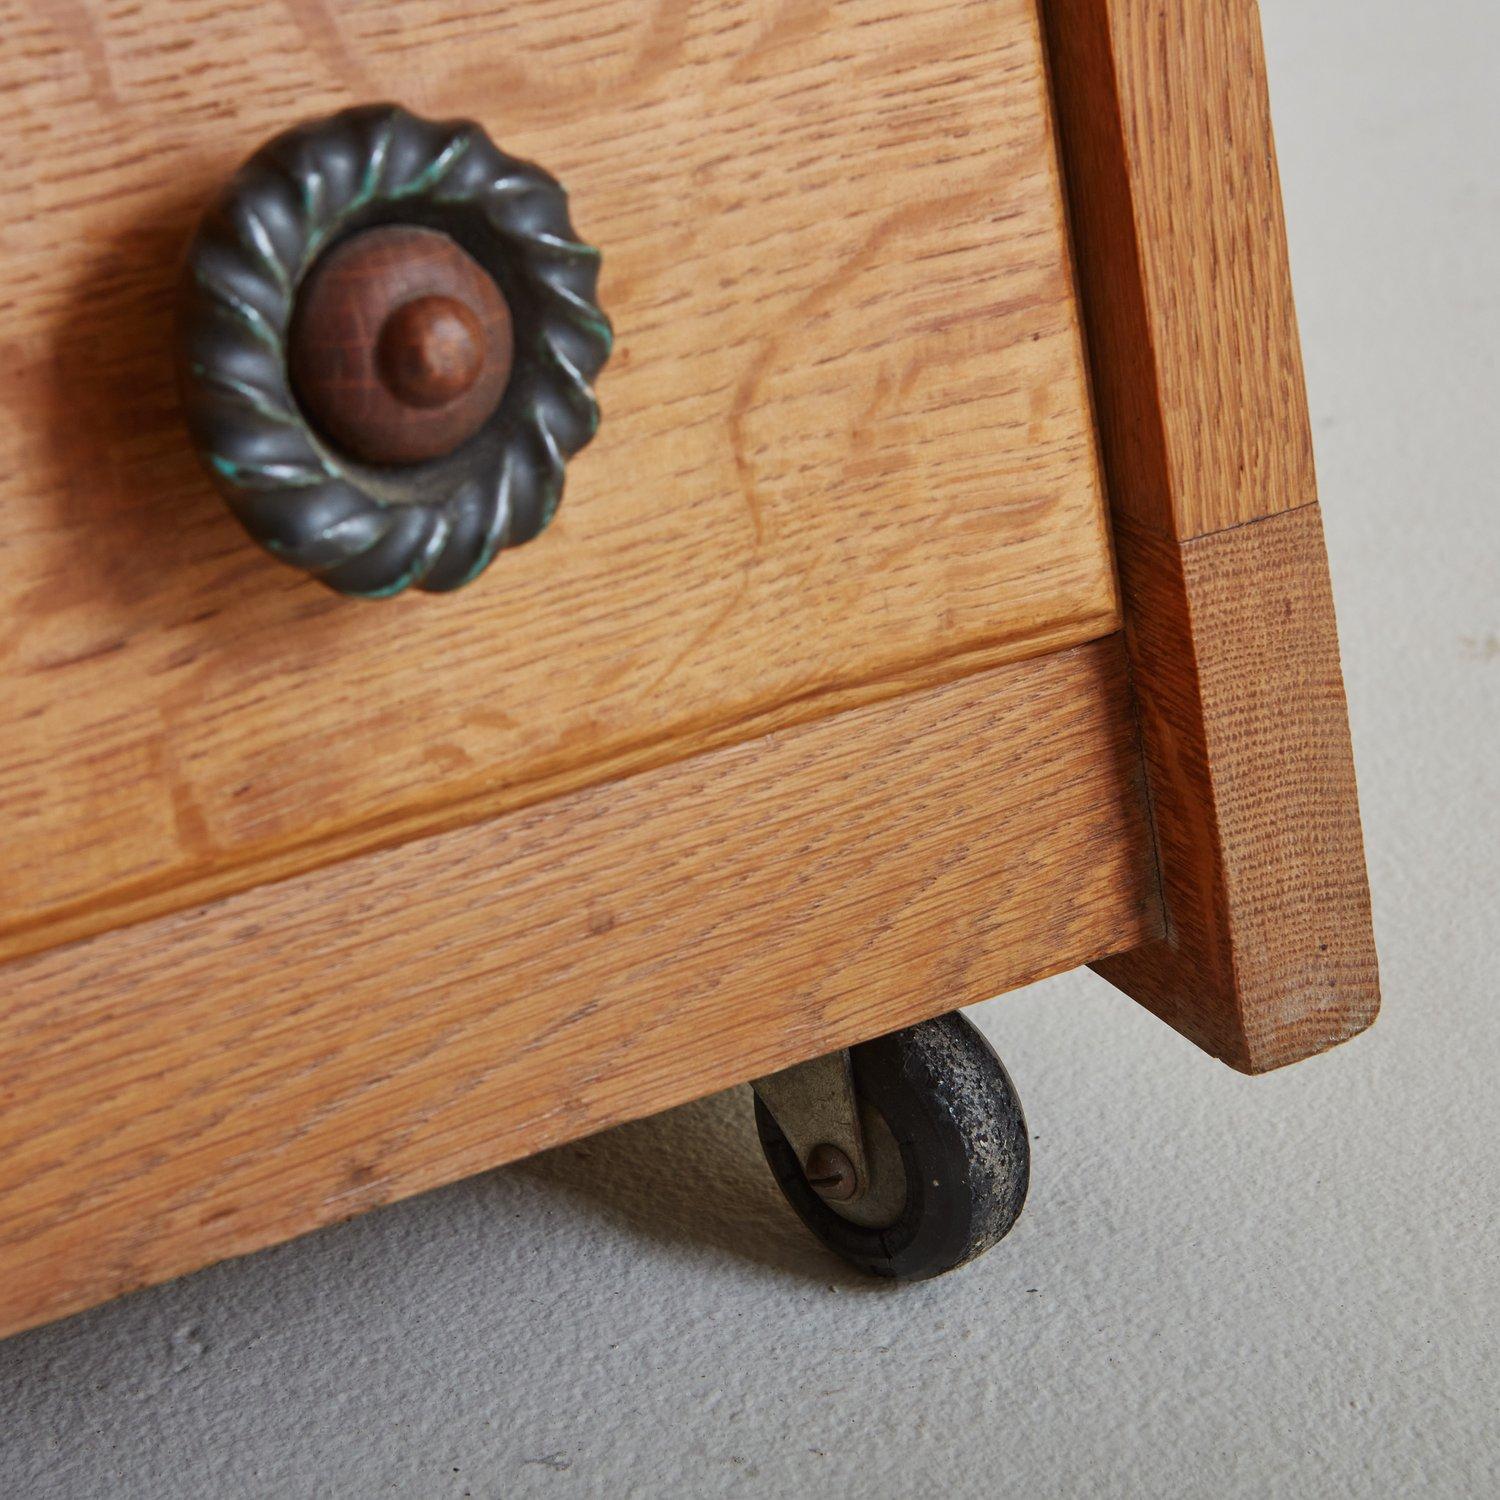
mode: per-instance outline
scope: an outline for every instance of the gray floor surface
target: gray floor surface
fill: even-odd
[[[1500,487],[1497,483],[1500,317],[1500,9],[1489,0],[1264,0],[1272,88],[1381,944],[1386,1011],[1373,1032],[1330,1055],[1258,1081],[1230,1074],[1086,973],[1047,983],[976,1011],[1017,1077],[1036,1139],[1032,1203],[1012,1239],[984,1261],[942,1282],[902,1290],[858,1281],[804,1237],[764,1176],[740,1092],[684,1108],[0,1344],[0,1494],[6,1497],[499,1496],[1496,1496],[1499,1447],[1500,1004],[1488,947],[1500,898]]]

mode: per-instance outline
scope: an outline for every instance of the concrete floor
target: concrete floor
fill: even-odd
[[[742,1093],[715,1098],[0,1344],[0,1493],[7,1497],[458,1496],[1199,1496],[1474,1496],[1500,1493],[1500,1256],[1497,1247],[1500,1019],[1489,949],[1500,891],[1500,487],[1497,483],[1500,189],[1500,11],[1491,0],[1264,0],[1276,116],[1381,942],[1386,1011],[1373,1032],[1331,1055],[1259,1081],[1228,1073],[1086,973],[1047,983],[977,1011],[1017,1078],[1036,1137],[1032,1204],[1012,1239],[987,1259],[942,1282],[903,1290],[854,1280],[802,1234],[763,1173]]]

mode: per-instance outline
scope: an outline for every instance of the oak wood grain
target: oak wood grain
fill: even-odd
[[[1116,637],[737,745],[444,836],[424,839],[10,964],[0,1016],[0,1096],[4,1096],[5,1149],[0,1152],[0,1332],[13,1330],[396,1198],[1149,940],[1159,932],[1159,905],[1121,644]]]
[[[1096,376],[1100,433],[1115,513],[1139,528],[1187,539],[1308,503],[1316,498],[1311,440],[1266,85],[1263,48],[1256,0],[1042,0],[1075,234],[1075,252]]]
[[[1377,963],[1344,693],[1320,515],[1312,506],[1182,544],[1123,527],[1115,534],[1129,606],[1132,675],[1141,721],[1167,925],[1161,940],[1098,965],[1100,972],[1207,1050],[1245,1072],[1265,1071],[1306,1057],[1357,1034],[1374,1020],[1379,1004]]]
[[[1257,10],[1252,0],[1200,5],[1168,0],[1043,0],[1099,427],[1112,508],[1166,920],[1162,940],[1099,965],[1100,972],[1222,1060],[1250,1073],[1281,1066],[1344,1040],[1370,1023],[1378,1007],[1378,980],[1352,761],[1285,246]]]
[[[483,817],[766,730],[1114,631],[1120,621],[1092,435],[1038,25],[1032,0],[869,0],[773,8],[746,0],[410,0],[401,6],[155,0],[146,7],[0,0],[0,81],[13,147],[0,162],[0,679],[8,710],[0,763],[0,956],[34,950]],[[559,521],[460,594],[363,606],[334,598],[256,552],[213,496],[189,452],[172,395],[169,303],[178,260],[198,210],[249,149],[293,120],[384,95],[431,115],[470,115],[565,182],[581,233],[604,250],[602,293],[619,338],[601,385],[601,435],[571,466]]]

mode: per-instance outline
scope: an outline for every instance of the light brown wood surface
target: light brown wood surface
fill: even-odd
[[[1044,0],[1058,116],[1161,877],[1166,927],[1162,940],[1098,966],[1101,973],[1228,1064],[1252,1073],[1283,1065],[1340,1042],[1371,1023],[1378,1007],[1378,978],[1344,695],[1312,457],[1266,93],[1258,14],[1253,0]]]
[[[1379,1008],[1378,976],[1346,707],[1318,508],[1309,507],[1179,544],[1121,527],[1116,538],[1128,600],[1133,680],[1146,751],[1167,928],[1161,940],[1097,966],[1100,972],[1206,1049],[1244,1071],[1261,1072],[1319,1052],[1368,1027]]]
[[[1110,396],[1099,403],[1100,433],[1115,513],[1138,527],[1185,539],[1309,503],[1316,498],[1312,446],[1290,279],[1257,5],[1244,0],[1042,0],[1074,220],[1078,271],[1086,303],[1091,357],[1110,380]]]
[[[0,1030],[6,1149],[0,1152],[0,1332],[15,1329],[419,1190],[1146,941],[1158,932],[1159,911],[1121,643],[1117,637],[744,743],[445,836],[425,839],[10,965]]]
[[[869,0],[789,6],[722,0],[236,4],[167,0],[128,6],[0,0],[0,82],[11,146],[0,161],[0,682],[6,722],[0,753],[0,954],[24,952],[536,801],[561,791],[953,675],[1108,634],[1118,623],[1033,0]],[[571,465],[559,521],[459,595],[362,605],[336,598],[259,554],[229,518],[188,454],[171,385],[170,288],[195,215],[220,181],[269,132],[352,101],[391,96],[426,114],[476,116],[508,150],[538,159],[569,186],[579,231],[604,248],[603,300],[618,328],[598,440]]]

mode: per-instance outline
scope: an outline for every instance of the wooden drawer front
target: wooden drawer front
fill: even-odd
[[[0,426],[0,579],[6,724],[0,778],[6,833],[3,952],[21,952],[946,676],[1099,637],[1119,623],[1087,398],[1034,0],[861,0],[839,5],[440,0],[304,5],[90,4],[7,7],[0,70],[14,146],[0,166],[6,419]],[[178,257],[204,201],[253,145],[295,119],[383,96],[435,117],[468,115],[565,182],[580,231],[605,252],[601,294],[618,336],[602,380],[600,437],[571,464],[558,522],[459,594],[362,605],[333,596],[255,551],[210,491],[185,443],[171,383],[171,293]]]

